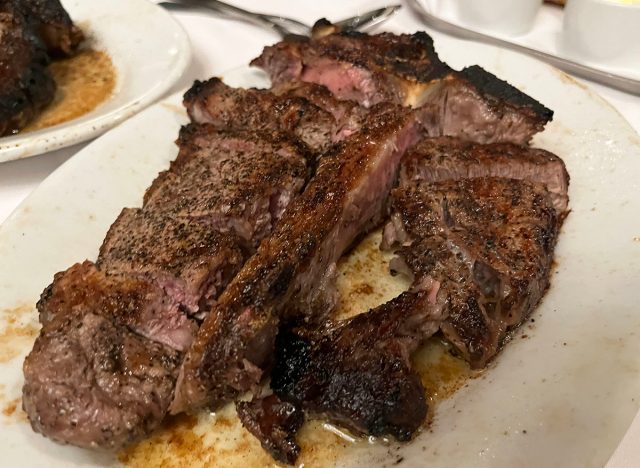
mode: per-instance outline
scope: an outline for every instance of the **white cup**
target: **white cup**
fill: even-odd
[[[530,30],[537,14],[544,0],[455,0],[457,7],[457,15],[467,25],[495,33],[510,35],[517,35],[525,33]]]
[[[569,0],[565,8],[563,24],[563,37],[561,46],[567,54],[573,57],[607,63],[629,66],[635,66],[640,73],[640,2],[627,0]]]

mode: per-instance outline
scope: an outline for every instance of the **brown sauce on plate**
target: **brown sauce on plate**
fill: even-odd
[[[53,101],[29,124],[20,133],[38,130],[60,124],[79,117],[90,112],[104,102],[112,95],[115,88],[117,77],[115,68],[110,58],[105,52],[91,49],[82,50],[73,57],[57,60],[51,63],[50,69],[57,85],[56,93]]]

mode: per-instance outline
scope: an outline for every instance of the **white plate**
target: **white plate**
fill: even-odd
[[[536,324],[527,324],[480,379],[474,380],[437,408],[434,424],[411,443],[398,448],[393,445],[357,445],[335,464],[374,466],[404,458],[401,466],[540,467],[602,466],[621,439],[640,404],[640,287],[640,197],[640,138],[619,115],[600,98],[561,73],[528,58],[491,47],[442,38],[435,43],[442,58],[455,67],[478,63],[518,86],[556,111],[555,120],[534,142],[564,157],[571,176],[571,213],[564,226],[557,249],[557,266],[550,290],[534,316]],[[86,258],[93,259],[108,228],[123,207],[140,205],[144,190],[177,153],[172,142],[185,119],[178,94],[146,110],[89,145],[50,176],[0,228],[0,362],[0,378],[3,408],[19,401],[22,383],[21,362],[30,348],[37,325],[34,303],[54,273]],[[19,410],[8,416],[0,416],[0,445],[6,466],[75,466],[112,463],[114,459],[75,448],[59,446],[32,432]],[[249,466],[255,459],[266,460],[255,439],[241,433],[213,432],[210,426],[200,425],[195,440],[227,437],[244,447],[224,454],[224,466]],[[204,466],[207,459],[196,444],[181,447],[182,460],[173,460],[173,466]],[[243,85],[264,83],[258,72],[245,69],[224,76],[230,84]],[[170,457],[179,438],[162,445],[163,456]],[[139,466],[150,466],[160,459],[151,458]],[[321,459],[330,464],[332,455]]]
[[[510,35],[489,30],[485,30],[466,23],[461,19],[452,2],[444,0],[418,0],[422,7],[429,12],[448,22],[507,41],[524,46],[562,58],[568,59],[608,73],[640,81],[640,56],[626,64],[611,63],[595,60],[587,60],[574,51],[566,49],[563,45],[563,9],[553,5],[543,5],[540,10],[530,31],[519,35]]]
[[[0,163],[11,160],[37,155],[93,138],[128,118],[160,97],[181,77],[190,60],[190,44],[186,34],[178,23],[162,8],[146,0],[63,0],[63,4],[72,18],[89,36],[95,49],[105,51],[110,57],[117,72],[117,83],[113,95],[91,112],[70,121],[37,131],[0,138]]]

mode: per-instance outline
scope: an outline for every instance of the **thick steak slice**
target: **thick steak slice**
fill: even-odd
[[[534,134],[540,132],[553,116],[553,111],[511,85],[478,66],[472,66],[457,72],[452,72],[432,83],[421,97],[421,105],[430,107],[434,112],[432,121],[424,123],[430,136],[453,136],[479,143],[508,142],[519,144],[526,144]]]
[[[370,35],[354,32],[342,32],[315,39],[286,40],[264,49],[261,56],[250,63],[265,70],[270,75],[273,85],[278,86],[293,81],[303,81],[317,83],[325,86],[340,99],[354,100],[366,107],[382,102],[391,102],[407,105],[415,104],[432,79],[440,77],[450,70],[438,57],[434,50],[432,38],[422,31],[408,36],[389,33]]]
[[[222,233],[234,232],[250,245],[256,247],[271,230],[293,197],[302,190],[308,173],[307,159],[308,155],[301,146],[284,135],[245,131],[220,131],[210,124],[190,124],[182,129],[178,142],[180,152],[168,171],[159,175],[145,195],[145,210],[166,212],[179,219],[202,223]]]
[[[563,217],[567,213],[569,176],[564,163],[559,157],[547,151],[506,143],[498,143],[485,145],[477,144],[450,137],[425,139],[410,150],[403,159],[400,171],[400,185],[404,186],[417,182],[431,183],[447,180],[456,180],[481,177],[500,177],[526,180],[544,184],[549,191],[558,215]]]
[[[476,178],[402,187],[393,191],[391,222],[385,227],[386,244],[398,246],[399,259],[391,265],[396,270],[413,275],[415,284],[436,282],[439,286],[437,297],[446,302],[445,313],[449,316],[441,325],[442,331],[474,368],[483,367],[498,351],[508,332],[523,322],[539,302],[549,286],[552,259],[560,222],[545,186],[515,179],[493,178]]]
[[[263,448],[272,455],[274,459],[282,463],[293,464],[299,455],[300,449],[295,440],[295,435],[304,422],[304,413],[300,407],[292,403],[281,400],[274,394],[268,396],[254,399],[248,402],[237,402],[236,407],[239,418],[246,429],[259,439]]]
[[[53,283],[43,292],[37,306],[40,314],[40,321],[45,325],[61,317],[89,311],[107,318],[120,326],[126,326],[145,337],[181,351],[188,349],[197,327],[180,309],[180,304],[175,298],[168,295],[156,283],[135,275],[108,275],[97,269],[93,263],[85,261],[55,275]]]
[[[276,362],[271,379],[271,385],[275,393],[283,399],[301,405],[305,410],[358,433],[377,436],[390,435],[401,441],[409,440],[423,423],[427,414],[425,391],[419,378],[411,369],[409,357],[424,340],[438,331],[442,318],[443,303],[436,303],[437,289],[423,288],[404,293],[379,307],[332,326],[323,326],[314,331],[299,329],[280,332],[276,346]]]
[[[29,23],[12,1],[2,0],[0,6],[0,136],[15,133],[27,124],[48,104],[52,101],[56,88],[55,83],[47,68],[49,61],[43,45],[32,29]]]
[[[139,275],[159,285],[171,299],[187,312],[200,318],[209,311],[215,300],[244,263],[245,255],[239,238],[232,233],[222,234],[203,223],[176,218],[160,212],[125,208],[112,225],[101,247],[97,263],[98,267],[109,274],[122,274]]]
[[[278,131],[294,135],[314,150],[321,151],[337,139],[339,128],[335,119],[330,113],[315,105],[304,97],[291,94],[276,95],[268,90],[232,88],[226,85],[218,78],[212,78],[205,82],[196,81],[192,87],[184,96],[184,104],[192,121],[196,123],[209,123],[220,129],[241,130],[246,129],[266,131]]]
[[[15,2],[19,7],[23,13],[33,25],[37,33],[47,47],[48,53],[54,56],[68,56],[73,54],[84,38],[82,31],[74,25],[69,15],[61,4],[59,0],[16,0]]]
[[[252,65],[263,68],[277,86],[294,81],[306,81],[324,85],[340,99],[353,99],[365,107],[384,101],[413,107],[428,106],[432,113],[424,119],[424,124],[430,136],[450,135],[482,143],[502,141],[524,144],[552,118],[553,112],[519,90],[477,66],[469,67],[459,72],[453,70],[439,60],[434,50],[432,40],[424,31],[411,35],[338,33],[315,39],[284,41],[265,48],[261,56],[252,61]]]
[[[393,106],[383,105],[372,109],[361,131],[339,145],[321,159],[317,172],[302,194],[293,201],[271,235],[263,241],[255,255],[249,260],[220,297],[217,305],[204,322],[183,364],[172,406],[173,413],[204,406],[214,407],[259,382],[271,360],[276,331],[280,316],[305,315],[309,317],[329,310],[335,301],[334,277],[335,263],[356,238],[381,217],[382,207],[395,180],[401,156],[419,137],[417,116]]]
[[[45,324],[24,364],[23,408],[27,414],[34,430],[60,443],[66,443],[89,448],[118,449],[143,437],[158,427],[164,416],[171,399],[180,356],[178,352],[159,343],[145,339],[105,316],[96,314],[89,308],[82,308],[74,313],[61,315]]]

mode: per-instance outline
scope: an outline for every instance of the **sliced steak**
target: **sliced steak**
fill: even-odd
[[[147,435],[160,425],[172,397],[176,372],[181,359],[178,352],[159,343],[145,339],[111,320],[107,316],[97,314],[86,307],[69,314],[63,314],[46,323],[24,363],[23,407],[34,430],[60,443],[68,443],[82,447],[118,449]]]
[[[300,449],[295,440],[295,435],[304,422],[304,415],[300,407],[292,403],[281,400],[274,394],[265,397],[255,398],[249,402],[237,402],[236,407],[239,418],[245,428],[260,440],[262,447],[276,460],[282,463],[293,464],[299,455]]]
[[[250,63],[265,70],[270,76],[273,84],[277,86],[293,81],[306,81],[324,85],[339,98],[353,100],[367,107],[382,102],[391,102],[407,105],[415,104],[431,80],[445,74],[450,69],[438,57],[434,50],[432,38],[422,31],[408,36],[389,33],[370,35],[351,31],[327,35],[316,39],[286,40],[264,49],[261,56]]]
[[[145,210],[166,212],[179,219],[202,223],[222,233],[234,232],[254,248],[263,238],[267,236],[293,197],[302,190],[308,173],[307,154],[303,148],[284,135],[245,131],[220,131],[210,124],[197,125],[191,124],[181,130],[179,141],[180,152],[168,171],[160,175],[145,194]]]
[[[457,180],[482,177],[501,177],[526,180],[544,184],[549,191],[558,215],[562,217],[567,213],[569,176],[564,163],[559,157],[547,151],[506,143],[499,143],[484,145],[467,142],[460,139],[442,137],[426,139],[413,147],[404,157],[400,171],[400,186],[409,185],[416,182],[432,183],[447,180]]]
[[[14,0],[24,14],[32,23],[38,35],[46,45],[48,53],[54,56],[68,56],[74,53],[84,38],[82,31],[74,25],[69,15],[62,5],[59,0]]]
[[[53,100],[56,84],[47,68],[49,61],[45,48],[30,24],[13,2],[8,0],[0,0],[0,136],[8,135],[17,132],[25,126],[47,105]]]
[[[439,60],[434,50],[432,40],[424,31],[410,35],[396,35],[389,33],[374,35],[346,32],[313,39],[286,40],[264,49],[262,55],[250,62],[266,71],[277,86],[294,81],[305,81],[326,85],[339,99],[352,99],[367,107],[378,102],[391,102],[412,107],[427,106],[432,112],[423,121],[430,136],[450,135],[482,143],[503,141],[524,144],[552,118],[553,112],[519,90],[477,66],[469,67],[459,72],[453,70]]]
[[[280,316],[304,315],[308,317],[327,312],[335,302],[335,263],[356,238],[381,217],[383,205],[396,176],[400,159],[406,149],[419,138],[418,117],[394,106],[383,105],[372,109],[361,131],[338,145],[321,159],[317,172],[302,194],[293,201],[271,235],[263,241],[255,255],[249,260],[220,297],[217,305],[204,322],[183,364],[172,408],[173,413],[203,406],[214,407],[259,382],[270,363]]]
[[[336,140],[339,130],[336,121],[332,115],[309,101],[305,97],[287,94],[277,95],[268,90],[232,88],[226,85],[218,78],[212,78],[205,82],[196,81],[190,90],[185,94],[184,104],[192,121],[198,123],[209,123],[220,129],[240,130],[245,129],[268,131],[278,131],[294,135],[314,150],[321,151]]]
[[[421,97],[421,105],[430,107],[434,112],[432,120],[424,123],[430,136],[453,136],[479,143],[508,142],[519,144],[526,144],[534,134],[540,132],[553,116],[553,112],[534,99],[502,80],[478,66],[472,66],[457,72],[452,72],[432,84]]]
[[[167,296],[190,314],[202,318],[209,310],[226,285],[240,269],[246,257],[239,238],[232,233],[222,234],[206,224],[173,217],[160,212],[125,208],[111,227],[101,247],[97,263],[98,267],[109,274],[123,274],[139,275],[157,283],[165,292]]]
[[[93,263],[86,261],[55,275],[53,283],[44,291],[38,304],[41,324],[45,325],[59,317],[90,311],[105,317],[121,326],[126,326],[143,336],[184,352],[190,345],[197,326],[180,309],[180,303],[172,297],[166,294],[158,284],[138,276],[126,275],[108,275],[97,269]]]
[[[412,290],[374,309],[337,324],[311,331],[303,328],[280,332],[276,346],[276,362],[271,379],[271,385],[275,393],[283,399],[301,405],[305,410],[358,433],[377,436],[390,435],[401,441],[409,440],[424,422],[427,412],[425,392],[420,379],[411,369],[409,358],[424,340],[438,331],[442,318],[443,303],[436,303],[437,287]]]
[[[415,284],[436,282],[440,285],[436,297],[446,302],[445,314],[449,316],[441,325],[442,331],[474,368],[483,367],[496,354],[510,331],[525,320],[541,299],[548,287],[554,248],[560,223],[548,192],[543,185],[513,179],[495,178],[477,178],[433,183],[419,183],[394,190],[391,221],[385,228],[386,245],[396,246],[399,257],[392,265],[395,270],[411,274]]]

